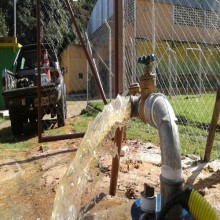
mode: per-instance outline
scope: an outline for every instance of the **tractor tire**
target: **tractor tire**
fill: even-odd
[[[67,110],[66,112],[66,101],[65,96],[63,91],[60,99],[57,105],[57,121],[58,127],[60,127],[65,126],[65,122],[66,114]]]
[[[9,112],[11,124],[12,134],[16,137],[18,137],[22,135],[23,133],[23,124],[22,115],[17,112],[13,111],[10,110]]]

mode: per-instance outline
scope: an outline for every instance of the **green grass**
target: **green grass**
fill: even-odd
[[[2,123],[5,119],[1,116],[0,117],[0,123]]]
[[[99,111],[102,111],[104,107],[104,103],[102,102],[92,102],[88,104],[93,107],[95,109]]]
[[[70,124],[74,127],[74,131],[77,132],[85,132],[87,130],[89,123],[90,122],[94,120],[97,114],[93,113],[85,113],[87,114],[83,114],[77,119],[79,120],[76,120],[72,123]]]
[[[204,157],[205,149],[207,138],[208,133],[207,129],[211,121],[216,97],[216,94],[205,94],[207,95],[179,96],[173,97],[168,99],[172,106],[174,110],[176,117],[180,118],[185,121],[186,124],[178,124],[180,142],[181,150],[182,154],[194,154],[199,156],[202,158]],[[127,129],[127,139],[136,139],[145,142],[149,141],[154,143],[158,143],[160,142],[158,134],[158,131],[147,124],[144,124],[141,120],[137,118],[133,118],[128,124]],[[218,146],[220,146],[220,132],[216,132],[215,139],[213,146],[212,155],[212,159],[220,159],[220,150]],[[103,102],[97,103],[96,102],[89,105],[94,106],[99,106],[103,110]],[[202,128],[201,125],[206,125],[206,129]]]
[[[203,159],[208,132],[207,129],[202,129],[198,124],[209,124],[211,120],[216,94],[208,94],[210,95],[194,96],[179,96],[168,98],[174,110],[177,117],[185,120],[186,124],[179,124],[178,129],[179,129],[181,150],[182,154],[195,154],[201,156]],[[143,142],[147,142],[158,143],[160,142],[158,134],[158,131],[147,124],[144,124],[139,118],[134,118],[130,120],[127,126],[127,138],[139,140]],[[31,140],[25,139],[27,140],[18,139],[14,138],[11,133],[11,127],[0,129],[0,151],[11,150],[25,150],[32,146]],[[74,132],[85,132],[87,128],[90,121],[94,120],[97,114],[92,112],[87,112],[75,118],[73,122],[70,122]],[[212,155],[212,159],[220,159],[220,132],[216,132],[215,140],[213,146]],[[63,134],[63,129],[51,129],[46,131],[45,130],[45,135],[52,135]],[[104,107],[103,102],[91,102],[90,105],[97,110],[102,111]],[[0,123],[4,119],[0,118]]]
[[[211,120],[212,115],[215,102],[216,96],[215,94],[206,94],[204,95],[200,95],[182,96],[177,96],[172,98],[168,98],[168,99],[174,110],[177,116],[187,119],[190,122],[196,122],[205,123],[209,124]]]
[[[9,127],[7,127],[0,130],[0,152],[11,151],[26,151],[31,146],[30,141],[25,139],[25,140],[21,138],[16,138],[12,135],[11,128]]]

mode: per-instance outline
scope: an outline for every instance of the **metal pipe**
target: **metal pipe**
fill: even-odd
[[[65,134],[64,135],[48,136],[42,137],[40,142],[47,142],[60,140],[69,139],[80,138],[84,137],[85,133],[86,132],[83,132],[81,133]]]
[[[173,110],[170,104],[164,95],[159,93],[154,93],[149,95],[145,101],[144,104],[140,104],[140,97],[132,97],[131,100],[133,109],[132,112],[133,116],[142,114],[142,120],[158,130],[160,139],[161,147],[161,175],[160,179],[161,183],[161,209],[171,197],[173,195],[182,190],[183,180],[181,165],[181,155],[180,150],[178,128],[176,123],[177,119],[176,118]],[[179,206],[172,210],[171,211],[170,216],[181,216],[181,207]]]
[[[38,88],[37,92],[38,90],[38,142],[40,143],[42,140],[42,118],[41,101],[41,91],[42,93],[41,84],[41,50],[41,46],[40,29],[41,28],[40,21],[40,6],[41,0],[37,0],[36,8],[37,22],[37,71],[38,75],[37,80]]]
[[[117,128],[115,134],[115,141],[114,139],[115,144],[117,147],[118,151],[116,155],[112,158],[112,167],[110,181],[110,187],[109,191],[110,195],[114,196],[116,195],[117,183],[119,170],[120,166],[120,162],[121,146],[123,134],[123,129],[121,129]]]
[[[119,66],[119,60],[123,59],[123,55],[120,58],[119,53],[122,54],[124,53],[120,50],[123,50],[123,21],[122,18],[124,17],[119,15],[120,14],[122,15],[123,11],[123,0],[122,1],[114,0],[114,54],[115,52],[114,61],[114,84],[115,82],[114,88],[115,96],[116,98],[119,93],[119,89],[122,89],[123,89],[123,86],[119,88],[119,70],[122,70],[120,74],[123,74],[123,64]],[[120,156],[122,139],[123,131],[118,128],[115,133],[115,140],[116,146],[118,149],[118,155],[112,158],[112,166],[110,184],[110,188],[109,193],[114,196],[116,193],[118,175],[120,162]],[[119,35],[119,32],[119,28],[121,28],[121,31]],[[119,45],[119,44],[119,38],[121,43],[121,45]],[[122,82],[121,80],[121,85],[123,85],[123,80]]]
[[[80,32],[74,16],[74,14],[70,5],[69,1],[67,0],[65,0],[65,2],[67,6],[69,12],[73,23],[77,34],[80,41],[81,45],[82,46],[88,62],[92,73],[98,87],[100,93],[103,100],[104,104],[107,104],[107,101],[105,95],[102,90],[101,86],[98,79],[96,71],[91,58],[84,43],[83,39]]]
[[[112,98],[112,76],[111,78],[112,72],[112,57],[111,52],[112,54],[112,49],[111,34],[112,36],[111,28],[106,19],[104,20],[106,21],[104,21],[109,31],[109,98],[111,102]]]
[[[119,92],[119,61],[118,63],[119,53],[118,51],[119,47],[119,42],[118,38],[119,28],[119,18],[118,14],[119,10],[118,11],[119,2],[116,0],[114,0],[114,93],[116,98]],[[117,195],[116,194],[117,182],[119,169],[120,159],[121,144],[122,138],[122,134],[118,128],[115,133],[115,142],[116,146],[118,149],[118,155],[112,158],[112,168],[111,172],[110,185],[109,194],[113,196]]]
[[[114,76],[115,74],[114,81],[114,90],[115,96],[116,98],[119,92],[119,60],[118,62],[119,56],[119,51],[118,53],[119,47],[119,41],[118,37],[119,31],[119,17],[118,12],[119,14],[118,6],[119,8],[119,2],[116,0],[114,0]]]
[[[14,0],[14,36],[16,39],[16,0]]]

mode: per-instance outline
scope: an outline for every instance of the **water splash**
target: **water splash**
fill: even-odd
[[[80,219],[79,214],[81,198],[82,193],[86,184],[86,180],[91,162],[95,156],[97,152],[103,149],[103,144],[105,140],[110,139],[114,137],[115,131],[118,127],[122,127],[130,119],[131,109],[131,105],[129,97],[124,97],[118,96],[114,101],[104,107],[103,111],[97,115],[96,119],[92,122],[89,125],[86,133],[77,152],[76,156],[72,162],[69,166],[66,173],[62,179],[58,187],[54,203],[53,211],[51,219],[56,220],[63,219],[67,220]]]

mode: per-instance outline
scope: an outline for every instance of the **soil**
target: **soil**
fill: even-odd
[[[31,145],[28,151],[6,151],[0,154],[0,211],[1,215],[0,219],[35,219],[39,220],[50,219],[52,211],[56,189],[69,164],[74,158],[82,138],[57,141],[42,143],[37,143],[37,137],[32,137],[30,141]],[[99,157],[94,168],[95,175],[91,177],[81,200],[82,208],[84,215],[84,219],[131,219],[131,208],[137,198],[139,198],[145,183],[150,184],[154,187],[156,195],[160,192],[160,180],[159,180],[161,165],[160,149],[159,145],[151,143],[142,143],[136,140],[126,140],[122,144],[126,150],[125,155],[120,158],[120,169],[118,177],[117,190],[116,196],[110,196],[109,191],[112,157],[105,155]],[[220,161],[212,161],[208,163],[202,163],[199,158],[193,155],[182,155],[182,165],[185,183],[184,187],[191,185],[195,189],[216,209],[220,212]],[[76,115],[72,115],[70,110],[67,124],[64,129],[66,133],[72,132],[72,128],[68,122],[78,119]],[[10,126],[9,120],[0,125],[0,129]]]

